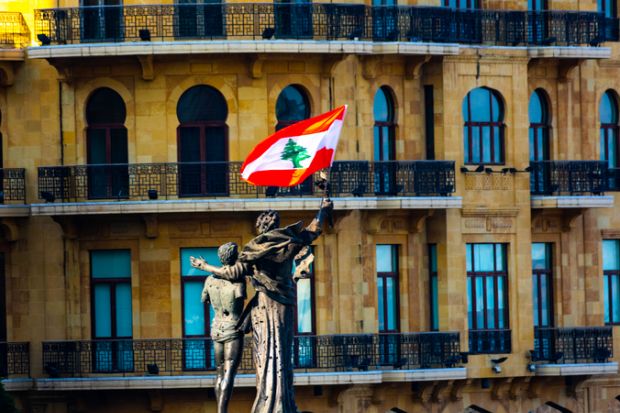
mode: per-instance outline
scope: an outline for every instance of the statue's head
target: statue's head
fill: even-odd
[[[278,228],[280,224],[280,220],[279,213],[273,210],[268,210],[260,214],[256,222],[256,227],[258,234],[262,234],[268,231]]]
[[[220,260],[223,265],[233,265],[237,261],[238,255],[238,247],[236,243],[232,242],[227,243],[222,245],[218,248],[218,256]]]

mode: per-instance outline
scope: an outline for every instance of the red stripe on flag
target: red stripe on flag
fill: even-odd
[[[334,153],[334,149],[321,148],[316,155],[309,167],[304,169],[276,170],[267,170],[254,172],[248,177],[247,181],[255,185],[266,186],[278,186],[282,187],[293,186],[301,183],[313,173],[312,171],[323,169],[329,167]]]
[[[334,121],[338,119],[342,120],[345,112],[345,106],[341,106],[331,111],[312,118],[300,121],[292,125],[278,131],[260,142],[251,152],[247,157],[241,168],[241,173],[245,169],[246,165],[255,160],[277,141],[283,138],[305,135],[327,131]]]

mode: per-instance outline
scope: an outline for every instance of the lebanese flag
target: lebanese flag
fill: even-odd
[[[331,111],[309,119],[303,120],[278,131],[261,142],[251,151],[241,168],[242,179],[255,185],[287,187],[299,184],[316,171],[330,167],[333,161],[347,106],[343,105]]]

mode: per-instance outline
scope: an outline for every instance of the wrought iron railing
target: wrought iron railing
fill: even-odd
[[[533,195],[572,194],[581,194],[585,193],[596,194],[601,194],[608,189],[609,184],[608,173],[608,168],[605,161],[530,161],[530,180],[531,192]]]
[[[552,327],[538,327],[534,329],[534,348],[531,352],[532,362],[572,363],[607,362],[613,355],[613,331],[611,326],[603,326],[601,327],[574,327],[570,328]]]
[[[19,376],[30,376],[30,363],[29,342],[0,342],[0,377]]]
[[[328,371],[346,371],[350,370],[436,368],[454,367],[461,363],[459,332],[429,332],[419,333],[301,336],[295,337],[293,353],[295,368],[299,370]],[[96,373],[135,374],[176,374],[186,372],[207,372],[215,370],[212,342],[210,338],[189,338],[183,339],[101,340],[43,342],[43,368],[49,376],[58,377],[63,375],[80,376]],[[254,372],[251,337],[246,337],[242,359],[239,369],[243,374]]]
[[[26,200],[25,173],[25,168],[0,168],[0,204],[25,204]]]
[[[21,13],[17,12],[12,12],[0,11],[0,48],[19,48],[28,46],[30,42],[30,31]]]
[[[56,200],[77,202],[92,199],[130,199],[134,200],[159,199],[172,199],[194,197],[233,197],[320,196],[323,190],[312,184],[319,176],[311,177],[301,185],[289,188],[267,187],[257,187],[242,181],[240,173],[241,162],[204,162],[198,163],[116,164],[38,167],[38,188],[40,198],[50,202]],[[333,196],[447,196],[455,191],[454,161],[391,161],[379,162],[357,161],[334,162],[330,172],[330,191]]]
[[[487,329],[485,330],[469,330],[469,354],[494,354],[511,353],[511,329]]]
[[[620,168],[608,168],[608,178],[609,190],[612,191],[620,191]]]
[[[578,11],[549,11],[539,12],[495,10],[461,10],[439,7],[397,6],[368,6],[360,4],[307,3],[220,3],[216,4],[186,4],[95,6],[35,10],[36,35],[43,34],[53,44],[155,40],[217,39],[264,39],[274,37],[278,39],[408,41],[505,45],[596,45],[602,41],[618,41],[618,19],[610,19],[599,13]]]

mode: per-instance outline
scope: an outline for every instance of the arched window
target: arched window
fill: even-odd
[[[619,150],[618,139],[618,103],[615,92],[608,90],[602,96],[599,107],[600,131],[600,153],[601,159],[608,162],[609,167],[614,168],[618,167]]]
[[[179,196],[224,195],[228,195],[228,129],[226,122],[228,111],[225,98],[218,90],[210,86],[200,85],[189,88],[181,97],[177,105],[177,114],[180,124],[177,130],[180,192]]]
[[[88,99],[86,110],[87,132],[87,151],[89,198],[93,199],[128,198],[128,175],[127,164],[128,160],[127,135],[127,130],[124,124],[126,117],[126,109],[125,104],[121,96],[111,88],[104,87],[95,90]]]
[[[541,89],[536,89],[532,94],[529,103],[529,121],[530,119],[529,136],[530,161],[541,161],[550,159],[549,152],[549,136],[550,118],[548,100],[545,92]]]
[[[381,86],[377,91],[374,98],[373,108],[374,122],[374,149],[375,171],[375,193],[380,194],[390,194],[396,192],[396,178],[395,163],[391,162],[384,162],[395,160],[395,131],[396,127],[395,118],[395,108],[392,90],[386,86]]]
[[[464,151],[466,164],[504,164],[504,126],[503,122],[504,110],[499,94],[491,89],[482,87],[471,90],[463,100],[462,109],[464,122]]]
[[[548,161],[550,157],[549,131],[550,117],[548,101],[546,93],[541,89],[536,89],[532,94],[529,103],[529,111],[528,109],[530,123],[529,132],[529,149],[532,171],[530,175],[531,192],[537,194],[546,194],[553,190],[550,187],[549,167],[543,161]]]
[[[276,131],[302,120],[309,118],[311,113],[309,101],[306,93],[299,85],[289,85],[281,91],[276,102],[276,116],[277,120]]]

